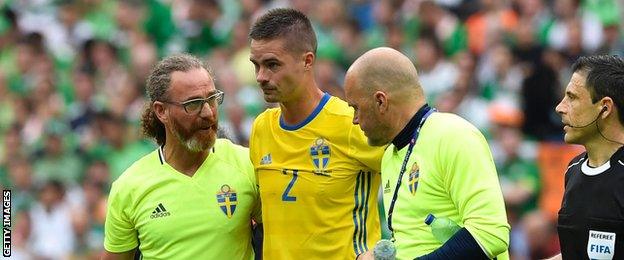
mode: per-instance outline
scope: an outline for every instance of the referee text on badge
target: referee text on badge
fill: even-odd
[[[3,247],[3,257],[7,257],[11,256],[11,228],[10,230],[11,222],[11,190],[3,190]]]

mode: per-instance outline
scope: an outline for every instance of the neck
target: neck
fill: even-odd
[[[284,122],[289,125],[294,125],[299,123],[306,119],[312,112],[316,108],[323,96],[323,92],[313,82],[312,86],[304,88],[303,92],[299,93],[298,97],[288,101],[280,103],[281,112]]]
[[[199,152],[194,152],[190,151],[176,140],[170,140],[174,138],[172,134],[168,134],[169,138],[166,139],[165,145],[163,149],[163,155],[167,163],[172,167],[178,171],[188,176],[192,177],[210,153],[211,149]]]
[[[588,157],[588,162],[590,166],[595,167],[602,165],[607,162],[620,147],[622,147],[622,144],[616,142],[622,142],[624,139],[623,129],[620,127],[604,127],[606,128],[601,130],[602,135],[614,141],[611,141],[606,139],[599,134],[591,141],[584,145],[586,149]]]
[[[418,111],[422,107],[426,104],[424,101],[414,103],[403,107],[399,107],[398,111],[394,111],[398,118],[391,124],[391,132],[392,140],[397,137],[397,136],[407,125],[412,118]]]

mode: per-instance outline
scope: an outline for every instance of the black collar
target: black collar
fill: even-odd
[[[420,108],[410,120],[407,124],[393,140],[392,142],[395,146],[397,150],[400,150],[409,144],[410,141],[413,136],[414,132],[418,126],[423,117],[431,108],[427,103]]]

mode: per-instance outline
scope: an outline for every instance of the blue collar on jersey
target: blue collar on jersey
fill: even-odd
[[[285,130],[289,131],[293,131],[297,130],[301,128],[313,120],[320,112],[324,106],[329,100],[331,97],[330,93],[325,92],[316,108],[313,111],[305,120],[295,125],[288,125],[283,119],[283,115],[280,115],[279,120],[280,127]]]

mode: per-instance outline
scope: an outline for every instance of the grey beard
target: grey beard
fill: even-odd
[[[186,140],[181,136],[177,130],[178,129],[174,129],[174,133],[176,137],[189,151],[194,152],[201,152],[210,149],[210,144],[206,144],[205,147],[203,145],[197,138],[193,136],[189,138]]]

